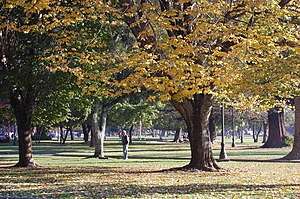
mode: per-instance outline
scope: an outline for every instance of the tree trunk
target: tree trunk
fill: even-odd
[[[183,140],[182,128],[177,128],[175,132],[175,134],[173,142],[179,143],[184,141]]]
[[[16,123],[13,123],[13,145],[16,146],[17,144],[17,135],[16,137],[17,133],[17,130]]]
[[[104,140],[106,125],[107,113],[107,109],[104,103],[102,106],[100,117],[100,123],[101,127],[99,127],[98,117],[100,102],[98,99],[95,99],[95,104],[93,112],[92,123],[92,128],[94,141],[95,149],[94,157],[105,158],[104,153]]]
[[[253,121],[252,128],[252,136],[254,143],[257,142],[255,138],[255,124]]]
[[[260,125],[258,129],[256,135],[255,133],[255,138],[254,142],[257,143],[259,138],[260,132],[261,134],[262,125]]]
[[[143,138],[142,137],[142,120],[140,115],[138,122],[139,127],[138,125],[139,136],[139,139]]]
[[[161,138],[159,138],[162,142],[163,138],[162,140],[163,133],[163,130],[159,130],[159,137]]]
[[[89,139],[90,131],[90,126],[86,123],[82,123],[82,127],[83,135],[84,135],[83,139],[85,143],[88,143]]]
[[[60,128],[60,144],[64,143],[63,142],[64,136],[63,130],[63,127],[61,124],[59,128]]]
[[[265,122],[263,122],[263,139],[262,143],[265,143],[267,139],[267,125],[269,125]]]
[[[42,131],[42,127],[41,127],[37,125],[36,128],[36,134],[34,135],[35,143],[40,143]]]
[[[93,129],[91,126],[90,140],[90,144],[89,147],[94,147],[95,146],[94,142],[95,144],[94,140],[94,136]]]
[[[129,144],[132,144],[132,134],[133,126],[135,125],[131,125],[129,132]]]
[[[82,125],[82,131],[84,136],[83,139],[86,144],[88,141],[87,125],[88,124],[82,123],[81,127]]]
[[[239,125],[238,130],[239,134],[241,143],[244,143],[244,130],[242,129],[241,128]]]
[[[212,117],[212,113],[209,118],[209,124],[210,138],[211,142],[212,142],[216,139],[217,135],[216,129],[213,116]]]
[[[67,127],[66,130],[65,136],[64,136],[62,144],[66,144],[64,143],[66,142],[69,130],[69,127]]]
[[[182,102],[172,101],[171,102],[175,109],[181,114],[185,121],[187,126],[188,134],[190,142],[191,152],[191,158],[190,163],[183,168],[193,169],[197,169],[207,171],[212,171],[220,169],[215,160],[212,153],[212,145],[210,140],[209,125],[209,117],[211,112],[212,104],[212,96],[203,94],[195,94],[193,99],[184,98]]]
[[[284,157],[283,158],[283,159],[290,160],[300,160],[300,96],[296,96],[294,100],[295,108],[295,128],[294,141],[292,150],[289,154]]]
[[[41,129],[40,135],[40,139],[44,137],[44,138],[48,136],[49,134],[49,133],[45,127],[46,126],[42,126]],[[48,135],[47,136],[47,134],[48,134]]]
[[[71,140],[74,140],[74,134],[72,126],[73,125],[69,126],[70,136],[71,136]]]
[[[20,96],[16,96],[12,95],[10,99],[10,102],[14,112],[17,121],[17,125],[19,146],[19,162],[14,166],[19,167],[33,167],[37,166],[33,158],[32,151],[32,141],[31,132],[33,111],[33,107],[30,102],[26,103],[23,102]]]
[[[286,134],[284,123],[284,116],[283,111],[279,112],[278,109],[279,108],[274,108],[268,111],[268,116],[269,134],[268,139],[262,147],[265,148],[280,148],[286,146],[284,141]]]

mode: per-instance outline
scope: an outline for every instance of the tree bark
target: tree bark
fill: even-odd
[[[129,131],[129,144],[132,144],[132,134],[133,126],[135,125],[132,124]]]
[[[258,126],[257,133],[255,133],[255,125],[253,125],[253,135],[254,143],[257,143],[259,138],[259,136],[261,132],[262,125]]]
[[[11,94],[10,98],[10,102],[17,120],[17,124],[19,147],[19,160],[17,164],[14,166],[19,167],[33,167],[37,166],[33,158],[32,151],[32,139],[31,135],[32,131],[32,125],[33,107],[31,102],[29,99],[26,104],[24,102],[22,98],[22,97],[17,94]]]
[[[177,128],[175,132],[175,134],[173,142],[179,143],[183,142],[183,139],[182,128]]]
[[[142,137],[142,120],[140,115],[138,122],[138,126],[139,138],[140,140]]]
[[[212,113],[209,118],[209,124],[210,138],[211,142],[212,142],[216,139],[217,135],[216,129],[213,116],[212,117]]]
[[[40,143],[41,138],[42,128],[41,127],[37,125],[36,128],[36,135],[35,133],[34,138],[36,143]]]
[[[263,144],[262,148],[279,148],[284,147],[286,146],[284,140],[286,136],[286,133],[284,123],[284,115],[283,111],[279,112],[277,108],[275,108],[268,111],[268,118],[269,134],[268,138],[264,145]]]
[[[59,126],[60,132],[60,136],[59,141],[60,139],[60,144],[62,144],[64,139],[63,126],[61,125]]]
[[[99,125],[99,121],[98,123],[99,118],[98,117],[100,102],[100,100],[96,99],[95,98],[95,103],[93,112],[92,123],[92,129],[93,133],[94,141],[95,148],[94,157],[103,158],[105,158],[104,153],[104,139],[106,126],[107,112],[107,108],[103,103],[100,115],[100,128]]]
[[[212,153],[212,145],[210,140],[209,125],[209,117],[211,112],[212,104],[212,96],[203,94],[195,94],[193,99],[184,98],[182,102],[172,101],[171,102],[175,109],[181,114],[185,121],[187,126],[188,134],[190,142],[191,152],[191,158],[190,163],[183,168],[193,169],[197,169],[207,171],[212,171],[220,169],[215,160]]]
[[[66,141],[68,136],[69,131],[69,127],[67,127],[66,130],[66,134],[64,136],[62,144],[65,144]]]
[[[252,125],[252,136],[254,143],[258,141],[255,140],[255,122],[253,122]]]
[[[263,139],[262,143],[265,143],[267,139],[267,125],[269,125],[265,122],[263,122]]]
[[[294,100],[295,106],[295,128],[294,141],[292,150],[289,154],[284,157],[283,158],[283,159],[288,160],[300,160],[300,96],[296,96]]]
[[[17,138],[16,133],[17,135],[17,130],[16,123],[13,123],[13,145],[16,146],[17,144]]]
[[[89,147],[94,147],[95,146],[94,142],[95,144],[94,137],[93,128],[91,127],[90,139],[90,143]]]
[[[82,123],[82,131],[84,136],[83,139],[86,144],[88,141],[89,136],[88,127],[86,123]]]
[[[74,140],[74,134],[73,129],[71,124],[69,127],[69,128],[71,139],[72,140]]]

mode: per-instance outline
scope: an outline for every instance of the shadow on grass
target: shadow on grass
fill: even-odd
[[[300,160],[292,160],[276,159],[263,160],[255,159],[229,159],[229,161],[240,162],[264,162],[269,163],[267,162],[272,163],[300,163]]]
[[[33,168],[11,167],[0,167],[2,169],[6,170],[12,178],[16,177],[16,181],[19,181],[18,177],[20,177],[20,173],[21,174],[25,172],[27,175],[28,180],[26,181],[33,184],[36,180],[35,177],[39,177],[39,181],[45,179],[45,181],[49,181],[48,177],[43,176],[44,174],[48,175],[53,174],[61,175],[70,174],[74,176],[78,176],[78,173],[83,174],[107,173],[115,172],[119,172],[120,167],[67,167],[63,167],[63,169],[60,167],[50,167],[52,168],[42,166],[38,166]],[[55,181],[58,182],[64,178],[55,178]],[[0,178],[7,175],[7,174],[3,173],[1,175],[0,173]]]
[[[259,162],[282,163],[300,163],[300,160],[294,160],[274,159],[244,159],[230,158],[225,161],[240,162]],[[150,156],[129,156],[129,159],[133,159],[158,160],[190,160],[190,157],[171,157],[173,156],[168,157]],[[74,154],[61,154],[57,153],[59,154],[53,154],[53,156],[72,157],[82,157],[85,159],[96,158],[92,155]],[[108,160],[109,159],[123,159],[123,156],[111,155],[110,156],[106,156]],[[224,160],[216,159],[217,162],[224,162]]]
[[[241,196],[265,196],[267,191],[281,191],[280,197],[285,196],[299,196],[299,193],[292,193],[288,191],[298,188],[300,184],[274,184],[264,185],[224,184],[206,184],[202,183],[196,184],[197,183],[182,185],[173,185],[153,186],[149,186],[119,183],[110,184],[101,183],[89,185],[88,183],[83,186],[74,186],[72,187],[61,184],[56,187],[56,191],[52,190],[43,190],[43,193],[32,193],[31,197],[42,198],[65,198],[80,196],[80,198],[113,198],[136,197],[155,197],[155,198],[164,196],[171,197],[184,197],[184,195],[204,195],[204,194],[216,197],[217,195],[229,198],[230,196],[235,196],[238,194]],[[1,195],[12,195],[12,191],[6,190]],[[30,195],[29,189],[28,191],[22,194]],[[286,192],[282,192],[283,188],[287,190]]]
[[[145,195],[149,196],[157,194],[168,195],[173,195],[196,194],[201,194],[206,193],[210,194],[213,193],[217,194],[221,192],[225,192],[225,193],[229,191],[237,193],[242,192],[249,192],[257,190],[266,189],[278,189],[290,187],[290,188],[295,187],[299,187],[300,184],[282,184],[260,185],[253,185],[231,184],[195,184],[181,185],[159,186],[149,186],[151,187],[143,186],[131,185],[123,187],[118,184],[108,185],[108,184],[103,186],[107,189],[103,189],[98,193],[100,197],[107,196],[105,197],[112,196],[122,197],[126,196],[129,197],[136,196]],[[118,188],[121,187],[122,189]]]

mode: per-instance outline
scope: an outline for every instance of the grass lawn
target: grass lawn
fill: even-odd
[[[108,138],[105,144],[105,154],[109,159],[100,159],[90,158],[93,153],[93,148],[86,146],[79,141],[60,145],[55,142],[47,143],[35,143],[33,147],[35,161],[40,165],[35,169],[19,168],[7,168],[7,166],[15,164],[18,159],[18,147],[0,143],[0,197],[55,198],[300,198],[300,162],[295,161],[283,162],[273,160],[285,156],[291,148],[275,149],[260,149],[261,143],[254,143],[249,137],[243,144],[237,143],[237,147],[233,148],[230,145],[230,139],[226,140],[226,151],[230,161],[218,162],[224,169],[219,172],[177,171],[165,171],[168,169],[188,165],[190,153],[188,144],[177,144],[168,142],[162,143],[154,139],[150,140],[136,141],[129,148],[129,160],[122,160],[122,147],[118,139]],[[215,157],[218,158],[220,151],[220,142],[213,143]]]

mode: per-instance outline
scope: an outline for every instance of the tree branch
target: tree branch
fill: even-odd
[[[279,4],[280,7],[282,8],[288,4],[288,3],[292,1],[293,0],[281,0]]]

